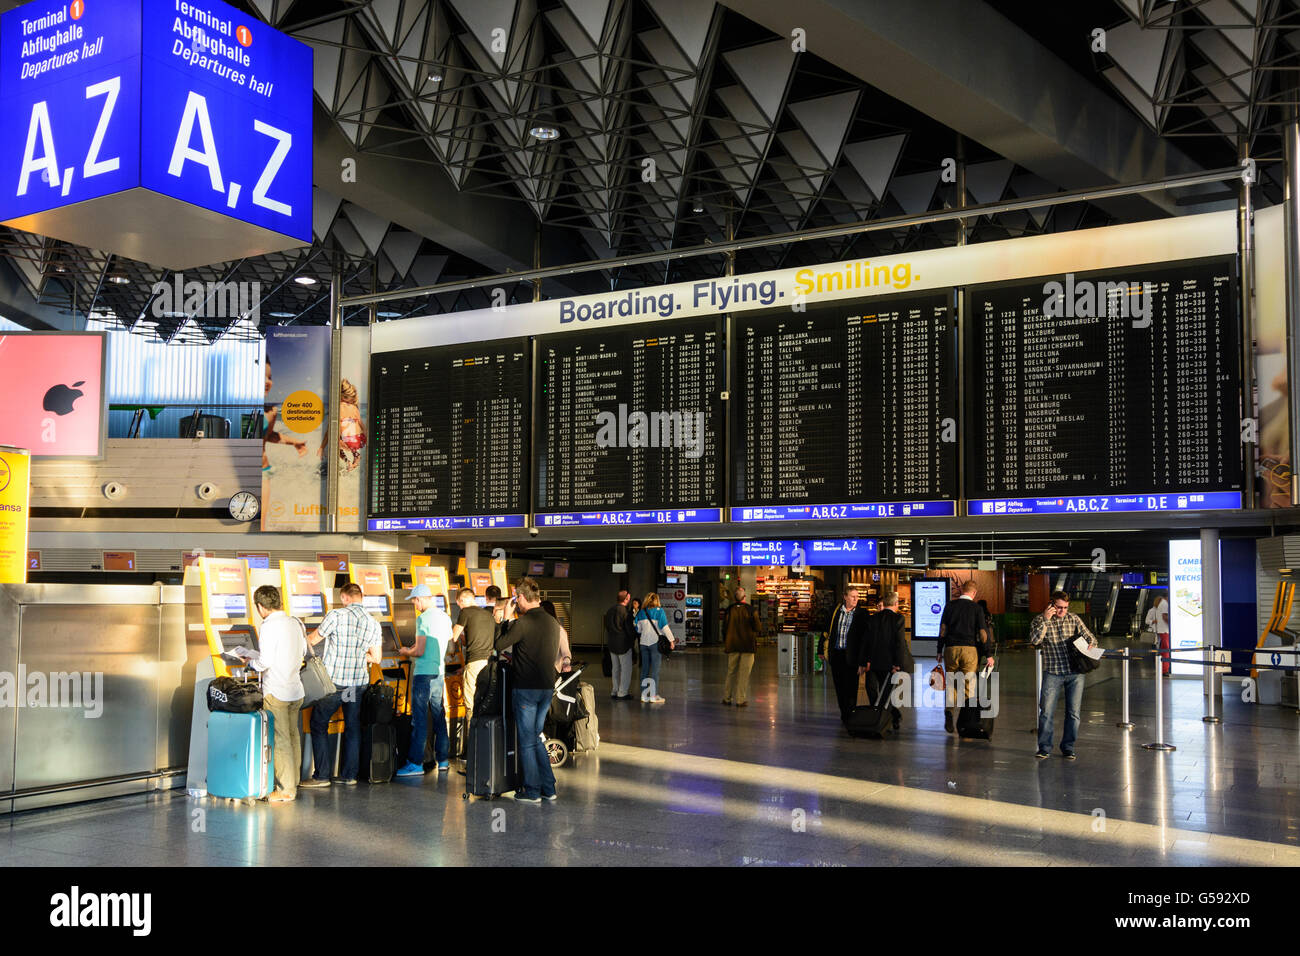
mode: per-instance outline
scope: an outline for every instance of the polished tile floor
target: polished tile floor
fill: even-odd
[[[182,790],[0,818],[0,864],[20,866],[395,864],[779,865],[1086,864],[1173,865],[1300,864],[1300,717],[1288,709],[1242,704],[1235,683],[1227,684],[1223,724],[1204,725],[1200,682],[1166,684],[1166,739],[1179,748],[1170,754],[1147,751],[1141,745],[1154,739],[1154,691],[1148,666],[1133,667],[1132,732],[1118,730],[1121,684],[1118,665],[1108,662],[1089,678],[1077,761],[1035,760],[1032,654],[1010,650],[1002,661],[997,729],[992,743],[960,741],[944,733],[938,707],[916,707],[905,716],[902,734],[884,741],[850,739],[838,725],[832,689],[821,675],[779,679],[774,648],[759,654],[751,705],[740,710],[720,704],[726,657],[713,650],[681,653],[664,666],[662,705],[610,701],[598,665],[586,672],[597,688],[602,746],[556,772],[561,799],[553,806],[462,800],[464,778],[454,773],[378,785],[302,792],[293,804],[244,806],[187,798]],[[918,663],[916,704],[925,703],[921,680],[931,664]]]

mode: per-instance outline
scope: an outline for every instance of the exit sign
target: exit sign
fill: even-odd
[[[0,221],[7,225],[177,269],[284,249],[311,241],[312,49],[220,0],[35,0],[0,16]]]

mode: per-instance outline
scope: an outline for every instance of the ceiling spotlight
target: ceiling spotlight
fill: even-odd
[[[558,128],[548,125],[539,125],[529,129],[530,136],[541,141],[551,141],[557,139],[560,134]]]
[[[310,286],[315,285],[317,281],[315,278],[308,276],[296,276],[293,280],[295,283],[306,286]]]
[[[131,280],[127,277],[119,275],[108,276],[108,280],[112,283],[122,285],[129,284]]]
[[[434,83],[441,82],[443,78],[441,71],[436,67],[432,67],[426,78],[426,83]]]
[[[294,313],[282,311],[273,311],[269,313],[269,316],[277,318],[293,318]]]
[[[381,311],[376,314],[381,318],[400,318],[402,313],[393,311]]]
[[[53,268],[56,273],[66,273],[67,271],[66,266],[58,265]]]
[[[697,214],[704,212],[704,206],[702,202],[698,199],[694,201],[692,211]]]

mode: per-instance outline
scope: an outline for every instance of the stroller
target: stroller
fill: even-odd
[[[575,752],[579,752],[577,726],[580,721],[588,720],[594,723],[594,716],[583,701],[581,676],[586,666],[584,662],[573,661],[571,670],[560,674],[557,680],[550,708],[544,726],[545,747],[552,767],[563,766]]]

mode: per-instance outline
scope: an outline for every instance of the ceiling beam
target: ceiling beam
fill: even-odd
[[[796,27],[805,30],[808,51],[1064,189],[1156,179],[1198,170],[1198,165],[1143,124],[1130,110],[1096,87],[1022,29],[981,0],[929,0],[925,3],[899,3],[894,0],[806,0],[794,5],[785,0],[722,0],[725,6],[788,39]],[[1148,194],[1108,201],[1106,208],[1116,215],[1149,217],[1153,213],[1184,214],[1166,194]],[[1062,42],[1089,43],[1090,37],[1081,35]],[[936,171],[945,157],[934,156]]]

